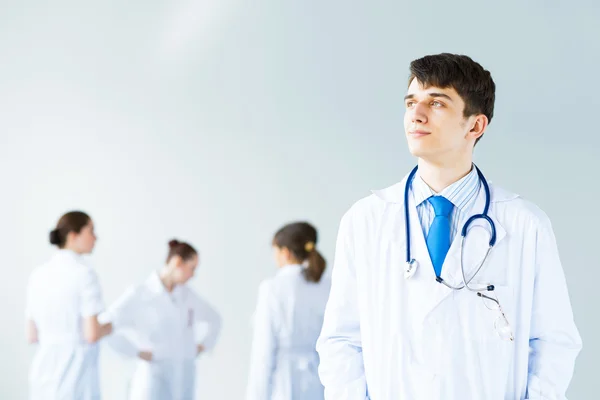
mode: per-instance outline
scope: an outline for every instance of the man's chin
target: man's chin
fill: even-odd
[[[414,157],[419,158],[426,158],[428,154],[430,154],[431,153],[425,150],[427,149],[423,149],[422,146],[409,146],[409,151]]]

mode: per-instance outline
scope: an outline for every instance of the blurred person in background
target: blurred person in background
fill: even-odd
[[[103,309],[102,293],[96,273],[83,259],[83,255],[90,254],[94,248],[96,240],[93,220],[86,214],[79,211],[72,211],[62,216],[58,222],[55,229],[50,232],[50,243],[59,249],[48,262],[34,269],[29,279],[26,299],[27,338],[30,343],[36,343],[38,347],[30,371],[30,400],[73,399],[89,400],[101,398],[99,385],[98,368],[99,349],[97,343],[101,338],[111,333],[113,325],[99,323],[98,316]]]
[[[198,253],[190,244],[173,240],[169,242],[169,250],[165,265],[159,271],[155,271],[141,284],[133,286],[112,305],[101,317],[103,321],[113,321],[117,328],[114,335],[106,342],[110,347],[124,355],[137,358],[136,368],[130,385],[129,398],[133,400],[185,400],[194,398],[196,369],[195,362],[198,354],[211,350],[216,344],[221,328],[221,318],[212,306],[195,293],[186,283],[193,277],[199,262]],[[200,343],[198,339],[197,323],[204,323],[208,325],[208,332]]]
[[[246,400],[318,400],[324,398],[324,389],[318,377],[319,358],[315,348],[317,339],[321,330],[330,284],[328,279],[322,279],[327,263],[316,248],[317,238],[317,230],[309,223],[299,222],[285,225],[275,235],[272,242],[276,262],[278,270],[275,276],[264,281],[260,284],[256,309],[253,322],[254,328],[249,379]]]

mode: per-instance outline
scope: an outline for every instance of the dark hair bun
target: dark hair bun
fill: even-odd
[[[55,229],[50,232],[49,237],[50,244],[54,245],[58,245],[60,244],[60,240],[59,231],[56,229]]]
[[[197,252],[190,244],[173,239],[169,243],[169,253],[166,261],[168,264],[174,256],[178,256],[185,261],[187,261],[191,259],[198,254]]]

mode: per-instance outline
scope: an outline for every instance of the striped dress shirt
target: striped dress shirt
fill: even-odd
[[[419,218],[425,239],[435,216],[433,206],[426,200],[432,196],[442,196],[451,202],[454,206],[450,216],[451,228],[451,235],[450,240],[453,241],[455,236],[466,220],[469,217],[473,214],[472,209],[481,185],[480,179],[474,166],[469,174],[444,189],[439,193],[434,192],[422,179],[417,171],[411,185],[411,192],[416,205]]]

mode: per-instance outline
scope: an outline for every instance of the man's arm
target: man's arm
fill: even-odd
[[[320,357],[319,375],[325,388],[325,398],[329,400],[363,400],[368,399],[362,354],[356,275],[354,260],[354,248],[351,218],[349,211],[342,219],[338,234],[332,278],[332,285],[329,299],[327,305],[321,334],[316,347]]]
[[[565,394],[573,375],[575,360],[582,347],[581,339],[574,322],[565,276],[561,264],[554,234],[549,220],[544,218],[537,233],[536,264],[530,337],[530,352],[528,372],[528,399],[566,399]]]

